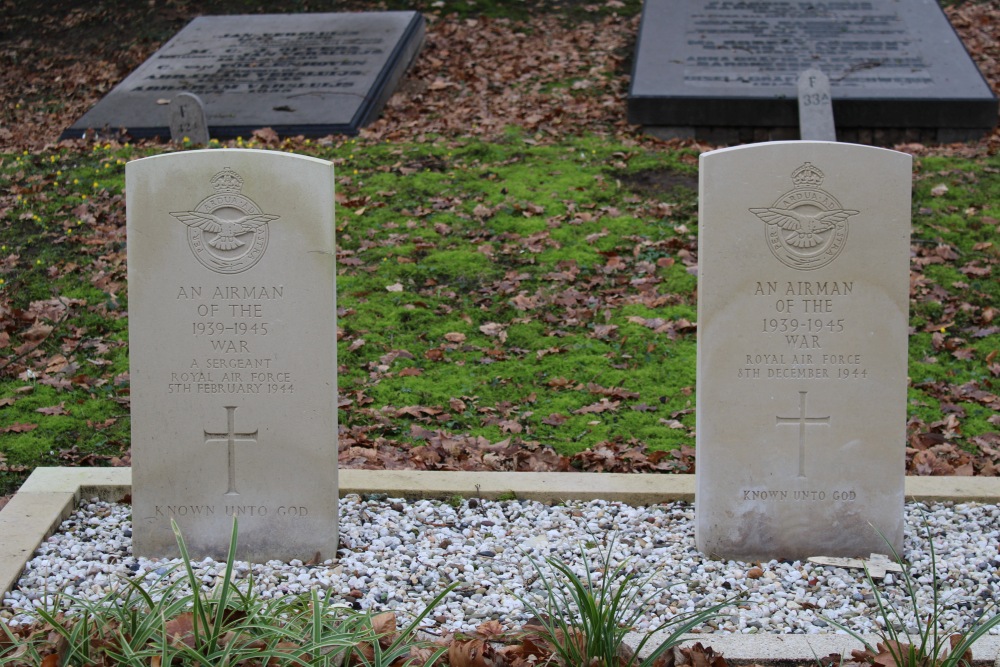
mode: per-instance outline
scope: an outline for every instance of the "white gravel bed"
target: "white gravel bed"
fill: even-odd
[[[443,501],[395,499],[350,495],[340,503],[341,550],[338,558],[318,565],[272,561],[264,564],[236,563],[236,579],[244,584],[250,574],[263,598],[318,589],[331,591],[357,609],[416,614],[450,582],[462,582],[429,616],[425,623],[432,632],[471,631],[488,619],[498,619],[510,629],[531,618],[518,596],[540,596],[544,590],[528,554],[540,563],[548,557],[562,560],[583,577],[582,545],[595,569],[614,538],[614,560],[641,579],[653,575],[644,588],[650,599],[637,630],[651,629],[679,613],[697,610],[742,593],[744,598],[700,631],[707,633],[837,633],[831,618],[859,632],[874,632],[882,621],[863,571],[799,562],[751,563],[707,560],[694,549],[692,504],[680,502],[638,508],[607,500],[550,505],[532,501],[463,500],[457,508]],[[128,578],[140,578],[150,590],[184,574],[174,560],[151,560],[132,556],[130,505],[88,500],[35,552],[13,592],[5,594],[0,616],[12,624],[29,623],[32,608],[51,603],[57,592],[97,600]],[[991,616],[1000,610],[989,606],[1000,599],[1000,507],[994,505],[909,503],[906,508],[907,525],[903,556],[925,602],[922,613],[931,608],[932,574],[925,522],[934,538],[941,616],[946,625],[965,630],[985,608]],[[898,609],[908,609],[901,576],[890,574],[877,588]],[[226,565],[206,558],[194,567],[206,587],[218,584]],[[916,630],[912,612],[904,620],[910,631]]]

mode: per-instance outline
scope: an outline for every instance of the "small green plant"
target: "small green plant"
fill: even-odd
[[[611,565],[615,539],[613,537],[599,564],[599,570],[603,575],[599,583],[595,583],[594,571],[582,545],[580,550],[585,564],[585,576],[581,578],[566,564],[554,558],[545,558],[549,573],[532,557],[528,555],[545,590],[545,606],[541,609],[526,597],[519,596],[523,604],[538,620],[541,626],[540,635],[549,645],[559,663],[565,667],[588,665],[604,667],[651,667],[656,659],[679,643],[683,634],[713,618],[719,611],[734,601],[728,600],[697,612],[680,615],[647,632],[633,654],[624,643],[624,639],[642,614],[650,596],[640,595],[644,586],[655,574],[640,579],[627,572],[625,564]],[[645,658],[638,657],[651,636],[669,628],[672,632]]]
[[[217,665],[330,666],[348,663],[368,667],[395,665],[431,664],[441,653],[415,637],[420,622],[455,586],[444,589],[414,621],[397,633],[392,612],[374,617],[334,603],[330,594],[322,595],[318,591],[266,600],[253,593],[252,578],[246,593],[232,585],[238,530],[234,519],[224,576],[218,588],[205,592],[194,572],[187,546],[176,524],[172,523],[185,574],[162,589],[155,599],[134,579],[95,602],[66,595],[71,607],[65,614],[42,607],[35,611],[55,635],[41,629],[28,638],[18,636],[0,622],[0,666],[48,665],[44,654],[56,654],[60,665],[175,665],[208,667]],[[404,661],[415,647],[432,658],[425,662]],[[181,592],[185,581],[192,592]],[[61,608],[58,599],[52,608]],[[164,581],[173,572],[163,574]]]
[[[395,625],[395,615],[389,612],[375,616],[364,615],[360,626],[362,641],[353,644],[345,664],[358,665],[365,667],[408,667],[420,665],[424,667],[429,667],[448,651],[447,647],[435,646],[429,642],[417,639],[416,634],[423,619],[444,597],[458,586],[457,582],[451,584],[444,589],[407,625],[397,633]],[[380,619],[388,619],[388,625]]]
[[[450,506],[456,509],[460,508],[463,502],[463,498],[460,494],[456,494],[451,496],[446,499],[446,503]]]
[[[996,602],[991,602],[968,630],[960,631],[957,625],[942,627],[943,607],[939,595],[939,584],[933,540],[929,526],[925,523],[925,534],[929,547],[931,564],[932,592],[929,608],[919,595],[908,567],[903,564],[902,579],[908,605],[917,621],[916,633],[919,640],[916,644],[906,631],[905,608],[901,609],[891,603],[879,590],[866,565],[865,570],[866,579],[873,592],[883,627],[876,632],[880,640],[874,647],[860,634],[834,619],[827,616],[828,621],[860,641],[873,657],[887,651],[896,667],[971,667],[970,651],[973,643],[1000,623],[1000,614],[986,615],[991,608],[996,609]],[[898,562],[903,562],[883,532],[877,531],[885,541],[892,556]]]

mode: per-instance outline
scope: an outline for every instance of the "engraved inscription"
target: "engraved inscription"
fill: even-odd
[[[831,491],[817,490],[758,489],[742,489],[742,500],[747,501],[782,502],[793,502],[806,501],[817,502],[831,500],[841,502],[854,502],[857,498],[857,492],[850,489],[839,489]]]
[[[194,210],[169,213],[187,226],[188,243],[197,260],[204,266],[217,273],[230,274],[246,271],[260,261],[266,249],[268,241],[268,223],[278,219],[278,215],[266,214],[249,198],[241,194],[244,181],[234,170],[227,168],[209,179],[217,193],[202,200]]]
[[[737,379],[816,380],[863,380],[868,378],[868,369],[863,363],[863,355],[852,350],[834,352],[842,334],[850,329],[848,318],[843,316],[844,305],[855,295],[855,283],[849,280],[799,281],[758,280],[751,283],[750,295],[762,298],[771,312],[757,321],[757,331],[764,336],[763,351],[753,350],[743,356],[745,364],[735,370]],[[775,344],[779,345],[788,352],[770,352]]]
[[[824,173],[808,161],[792,172],[793,189],[780,196],[771,207],[748,209],[765,223],[765,239],[772,253],[781,263],[798,270],[813,270],[828,265],[840,254],[847,240],[848,228],[847,221],[851,216],[858,215],[859,211],[844,209],[832,195],[818,188],[824,180]]]
[[[269,507],[264,505],[226,505],[219,507],[212,505],[154,505],[154,512],[157,517],[212,516],[218,512],[230,516],[250,516],[293,517],[307,517],[310,512],[308,507],[300,505],[282,505]]]
[[[284,285],[221,285],[213,286],[185,285],[177,288],[175,299],[193,302],[192,309],[191,335],[202,341],[207,356],[192,359],[187,369],[170,372],[167,393],[229,394],[294,394],[293,373],[276,365],[274,358],[262,356],[256,345],[276,331],[268,303],[285,299]]]
[[[830,426],[830,416],[820,417],[807,417],[807,391],[799,391],[799,414],[795,417],[786,417],[776,416],[776,425],[798,425],[798,477],[805,478],[805,443],[807,426]]]
[[[807,59],[808,65],[825,71],[839,88],[880,87],[902,90],[922,90],[934,84],[930,68],[921,49],[921,42],[897,12],[889,10],[890,3],[840,1],[833,3],[799,2],[784,0],[705,0],[692,13],[686,31],[684,82],[688,85],[702,87],[794,88]]]
[[[236,486],[236,443],[243,443],[257,444],[258,430],[247,433],[236,433],[235,428],[235,412],[238,406],[225,406],[227,413],[227,433],[212,433],[204,430],[205,444],[212,444],[222,442],[227,444],[228,468],[228,489],[225,495],[239,495]]]
[[[163,53],[156,58],[157,67],[141,80],[134,90],[162,93],[170,91],[186,91],[200,95],[221,94],[273,94],[298,95],[351,94],[364,77],[370,76],[386,53],[388,40],[378,35],[364,35],[360,30],[328,30],[324,31],[223,33],[211,35],[214,49],[193,49]]]

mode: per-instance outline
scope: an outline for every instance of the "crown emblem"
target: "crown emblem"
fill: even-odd
[[[817,187],[822,184],[824,177],[823,172],[809,162],[806,162],[791,173],[792,179],[796,187]]]
[[[235,171],[228,167],[213,176],[210,182],[217,193],[239,193],[243,186],[244,180]]]

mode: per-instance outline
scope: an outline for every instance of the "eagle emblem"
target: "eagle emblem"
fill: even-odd
[[[202,200],[193,210],[169,213],[173,217],[187,226],[187,237],[190,248],[199,262],[213,271],[226,274],[238,273],[249,269],[262,258],[268,242],[268,223],[280,219],[278,215],[264,213],[256,203],[241,193],[244,182],[237,172],[228,167],[209,179],[216,193]]]
[[[818,188],[824,179],[823,172],[807,161],[792,173],[794,188],[780,196],[771,207],[752,208],[748,210],[765,223],[765,237],[773,255],[785,265],[802,270],[813,270],[829,264],[839,255],[846,242],[848,231],[848,219],[860,212],[846,209],[829,193]]]
[[[233,220],[228,220],[212,214],[194,211],[172,212],[171,215],[188,225],[217,235],[207,241],[210,246],[223,251],[234,250],[246,244],[237,237],[256,231],[258,226],[279,218],[279,216],[268,214],[246,215]]]

